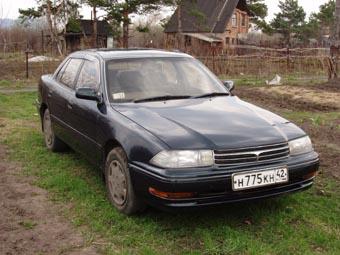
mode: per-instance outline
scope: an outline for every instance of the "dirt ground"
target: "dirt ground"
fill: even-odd
[[[6,148],[0,144],[0,255],[18,255],[23,254],[27,255],[34,254],[49,254],[94,255],[99,253],[93,245],[87,243],[85,239],[79,231],[74,229],[66,219],[60,215],[61,208],[49,200],[46,191],[37,187],[30,185],[31,179],[22,175],[20,165],[7,161]]]
[[[319,113],[336,112],[340,112],[340,83],[336,82],[321,84],[318,86],[288,86],[266,87],[255,88],[247,87],[240,87],[235,90],[236,95],[245,100],[273,111],[279,114],[283,110],[301,112],[305,111]],[[298,124],[312,139],[316,150],[320,155],[321,167],[324,171],[324,174],[330,175],[340,180],[340,119],[325,123],[314,125],[312,120],[306,120]]]
[[[245,98],[249,101],[255,103],[268,109],[268,107],[272,109],[287,109],[297,111],[326,112],[329,111],[336,111],[340,110],[340,100],[336,100],[340,95],[340,90],[336,91],[332,91],[312,88],[288,86],[281,86],[279,87],[259,87],[261,88],[243,87],[237,88],[236,95],[241,98]]]
[[[322,168],[325,174],[330,175],[334,177],[340,181],[340,128],[339,130],[340,124],[340,120],[337,120],[329,125],[325,126],[316,126],[312,124],[307,122],[302,124],[301,127],[309,134],[312,139],[314,143],[315,150],[319,153],[320,157],[321,168]]]

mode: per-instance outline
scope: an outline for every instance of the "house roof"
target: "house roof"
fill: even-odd
[[[66,26],[66,34],[79,34],[92,35],[93,33],[93,20],[89,20],[81,19],[82,20],[77,20],[77,22],[76,26],[73,24],[68,23]],[[97,21],[97,34],[100,36],[106,36],[110,34],[110,27],[107,21],[103,20],[99,20],[101,21]]]
[[[226,27],[235,9],[236,8],[247,12],[250,16],[251,13],[247,5],[246,0],[184,0],[181,6],[181,14],[182,32],[187,33],[197,33],[201,32],[212,33],[221,33],[225,32]],[[165,29],[165,33],[173,33],[178,32],[178,17],[179,7],[177,9],[166,26]]]
[[[183,33],[183,34],[191,37],[196,38],[200,40],[205,41],[211,43],[221,43],[223,39],[215,37],[208,33],[209,34],[199,33]]]

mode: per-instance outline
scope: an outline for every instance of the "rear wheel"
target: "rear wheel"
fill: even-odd
[[[66,150],[67,149],[67,145],[58,138],[54,133],[51,121],[51,118],[50,113],[48,109],[46,109],[44,113],[43,120],[43,128],[45,144],[48,149],[54,152],[61,152]]]
[[[135,213],[143,211],[145,207],[144,203],[135,195],[134,189],[132,184],[128,167],[127,158],[122,148],[116,148],[111,150],[107,157],[105,167],[105,180],[107,191],[108,197],[112,205],[118,209],[121,212],[127,215],[135,214]]]

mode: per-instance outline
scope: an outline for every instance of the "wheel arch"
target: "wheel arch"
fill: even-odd
[[[121,147],[127,156],[127,154],[125,149],[122,145],[118,140],[114,139],[109,139],[111,140],[106,141],[105,145],[103,146],[102,167],[104,171],[105,165],[105,164],[107,156],[112,149],[119,147]]]

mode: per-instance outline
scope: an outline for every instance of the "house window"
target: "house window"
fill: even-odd
[[[232,25],[233,27],[237,27],[237,16],[235,12],[232,17]]]
[[[231,44],[230,43],[230,38],[228,37],[227,36],[225,40],[227,45]]]
[[[247,15],[243,14],[241,16],[241,24],[244,28],[246,25],[246,16]]]

